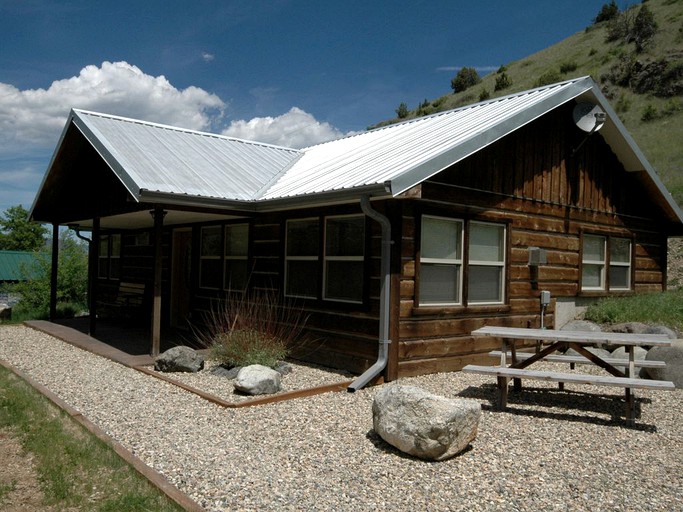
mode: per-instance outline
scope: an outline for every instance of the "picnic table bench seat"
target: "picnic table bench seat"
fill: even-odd
[[[463,372],[493,375],[499,377],[532,379],[559,382],[569,382],[579,384],[585,384],[609,386],[628,388],[655,389],[675,389],[673,382],[669,381],[654,380],[612,376],[604,375],[593,375],[576,373],[545,371],[512,368],[506,367],[475,365],[467,365],[462,370]]]
[[[576,364],[593,364],[590,360],[580,355],[566,355],[552,354],[545,357],[543,361]],[[636,367],[651,368],[665,368],[667,364],[663,361],[638,359],[633,362]],[[628,366],[629,360],[624,358],[602,358],[604,362],[617,366]],[[515,356],[519,360],[527,360],[535,354],[527,352],[516,352]],[[500,357],[503,352],[499,350],[489,351],[489,356],[496,357]],[[508,351],[506,354],[507,357],[512,357],[512,352]]]

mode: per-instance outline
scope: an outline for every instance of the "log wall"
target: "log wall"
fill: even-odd
[[[545,116],[431,178],[420,186],[419,198],[402,202],[402,246],[400,268],[400,309],[397,377],[433,372],[456,370],[469,363],[493,363],[486,353],[500,344],[496,339],[470,337],[470,332],[484,325],[519,327],[540,327],[540,290],[549,290],[553,297],[594,297],[608,294],[580,290],[581,232],[634,238],[632,292],[662,291],[666,278],[666,237],[660,232],[662,220],[659,208],[645,199],[633,173],[627,173],[599,133],[590,137],[576,154],[572,153],[586,135],[571,123],[571,104]],[[419,254],[419,226],[423,214],[506,223],[508,237],[506,280],[507,300],[501,305],[444,308],[419,306],[416,301]],[[529,249],[533,246],[547,250],[547,264],[540,267],[535,285],[528,265]],[[545,316],[545,326],[554,327],[555,299]]]

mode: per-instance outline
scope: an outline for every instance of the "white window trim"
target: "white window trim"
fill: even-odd
[[[607,243],[607,236],[591,234],[584,234],[582,241],[582,252],[585,248],[585,240],[587,237],[596,238],[601,238],[603,242],[603,254],[604,256],[602,260],[589,260],[582,256],[582,277],[583,275],[583,268],[588,265],[593,266],[600,266],[600,286],[583,286],[583,281],[581,284],[581,290],[590,291],[606,291],[606,279],[607,257],[608,246]]]
[[[286,221],[285,234],[285,262],[284,281],[285,279],[284,294],[287,297],[313,299],[318,299],[317,295],[313,296],[294,294],[287,293],[289,278],[289,267],[288,263],[291,261],[310,261],[317,262],[321,259],[319,254],[312,256],[291,256],[287,253],[289,230],[290,223],[303,222],[310,222],[314,221],[318,223],[318,231],[317,242],[319,238],[320,221],[318,217],[307,217],[309,218],[293,219],[289,219]],[[317,268],[315,272],[319,272]]]
[[[365,239],[362,240],[363,250],[363,254],[359,256],[327,256],[327,221],[330,219],[353,218],[360,218],[364,219],[364,215],[360,214],[350,214],[348,215],[325,216],[323,220],[323,228],[324,232],[323,239],[323,271],[322,296],[323,300],[335,302],[355,304],[363,304],[363,297],[359,300],[339,299],[340,298],[329,297],[326,295],[328,275],[327,266],[327,261],[356,262],[365,262],[365,247]]]
[[[507,238],[507,226],[501,223],[474,221],[470,221],[467,226],[468,234],[468,241],[471,233],[471,225],[485,225],[494,226],[498,228],[502,228],[502,238],[501,243],[502,261],[469,260],[469,246],[468,249],[468,258],[467,267],[478,266],[498,267],[502,269],[501,276],[500,299],[495,301],[472,301],[467,299],[468,305],[472,304],[481,305],[504,304],[506,292],[506,276]],[[468,278],[470,273],[468,268],[467,274]]]
[[[623,267],[628,268],[627,277],[627,286],[623,287],[613,286],[611,282],[610,283],[609,290],[622,291],[626,291],[631,290],[632,280],[632,272],[633,248],[633,244],[631,238],[619,237],[612,237],[613,240],[625,240],[628,242],[629,254],[629,262],[615,262],[611,261],[611,253],[610,256],[610,262],[609,267]]]
[[[461,299],[457,302],[450,302],[424,301],[420,295],[419,306],[459,306],[463,304],[464,259],[464,241],[465,223],[463,219],[430,215],[422,215],[420,237],[420,264],[430,264],[449,265],[459,267],[459,273],[457,296]],[[460,251],[459,258],[436,258],[422,257],[422,246],[423,240],[422,236],[424,227],[423,223],[425,218],[440,220],[460,224],[460,242],[459,240]]]

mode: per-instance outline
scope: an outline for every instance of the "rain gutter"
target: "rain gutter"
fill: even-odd
[[[389,338],[390,314],[390,281],[391,231],[391,224],[387,217],[374,210],[370,203],[369,196],[363,195],[360,203],[362,211],[368,216],[380,223],[382,230],[381,257],[381,272],[382,280],[380,298],[380,313],[379,344],[377,361],[361,375],[348,386],[347,391],[352,392],[362,388],[384,371],[388,361],[388,347],[391,342]]]

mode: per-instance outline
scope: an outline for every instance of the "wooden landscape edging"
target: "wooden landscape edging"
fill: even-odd
[[[23,380],[44,396],[74,420],[108,446],[119,456],[136,471],[170,499],[185,510],[191,512],[202,512],[206,510],[171,483],[167,478],[145,463],[112,437],[51,391],[45,386],[39,383],[23,372],[0,358],[0,365],[10,371]]]
[[[181,388],[217,405],[227,408],[240,408],[268,404],[298,398],[317,395],[329,392],[337,392],[346,390],[353,381],[349,380],[300,390],[296,390],[240,402],[231,402],[183,383],[161,374],[144,366],[131,366],[131,368],[169,383]]]

